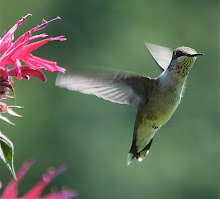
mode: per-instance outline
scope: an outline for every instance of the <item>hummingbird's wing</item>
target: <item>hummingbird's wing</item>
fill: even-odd
[[[109,101],[121,104],[127,104],[132,105],[141,109],[144,107],[147,101],[148,91],[151,88],[153,80],[147,77],[136,75],[130,73],[122,72],[108,71],[101,69],[96,70],[98,71],[82,72],[79,73],[75,72],[69,72],[68,70],[66,74],[59,74],[56,80],[56,84],[57,86],[66,88],[70,90],[77,91],[86,94],[91,94]]]
[[[154,58],[155,60],[161,68],[162,70],[166,70],[170,63],[172,58],[172,52],[170,48],[169,50],[169,48],[157,45],[145,42],[145,46],[147,47],[151,54]]]

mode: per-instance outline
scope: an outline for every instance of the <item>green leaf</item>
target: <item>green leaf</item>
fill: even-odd
[[[15,179],[16,179],[16,175],[14,169],[13,163],[14,149],[13,143],[3,134],[0,131],[0,157],[6,165],[9,170]]]

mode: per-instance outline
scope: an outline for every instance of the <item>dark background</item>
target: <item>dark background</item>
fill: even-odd
[[[59,65],[68,69],[84,67],[99,66],[121,70],[131,71],[148,76],[155,77],[160,74],[160,70],[145,47],[144,42],[149,42],[169,47],[173,49],[183,45],[191,47],[206,55],[198,58],[187,80],[187,87],[181,104],[169,122],[157,132],[150,154],[141,164],[135,161],[127,168],[126,161],[127,155],[131,142],[136,111],[134,107],[111,103],[95,97],[69,91],[55,86],[56,73],[45,72],[48,80],[45,84],[36,79],[15,81],[16,103],[26,108],[16,111],[23,115],[23,118],[9,117],[17,126],[11,126],[0,120],[1,131],[5,134],[14,142],[15,150],[15,168],[18,169],[23,161],[33,157],[37,159],[37,163],[33,166],[19,186],[20,194],[24,193],[40,179],[41,174],[50,166],[57,167],[64,163],[68,168],[67,172],[56,178],[44,193],[48,193],[51,187],[60,187],[74,188],[80,193],[79,198],[88,199],[104,198],[109,199],[135,199],[161,199],[211,199],[218,198],[219,186],[219,139],[218,135],[219,109],[218,105],[219,71],[219,1],[213,0],[177,1],[173,0],[163,1],[142,0],[138,1],[108,0],[78,0],[66,1],[54,0],[34,1],[26,0],[20,1],[0,0],[0,30],[8,30],[19,19],[28,13],[34,14],[16,31],[15,38],[37,24],[44,18],[48,20],[59,15],[63,19],[52,23],[42,31],[52,36],[64,35],[69,39],[64,42],[51,42],[37,50],[32,54],[51,60],[57,61]],[[0,178],[5,186],[12,177],[1,161]]]

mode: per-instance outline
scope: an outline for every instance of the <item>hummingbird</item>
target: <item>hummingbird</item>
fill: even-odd
[[[96,71],[84,72],[68,71],[64,74],[59,74],[56,80],[56,85],[74,91],[78,91],[85,94],[91,94],[104,99],[115,103],[132,105],[137,108],[136,120],[134,125],[132,145],[127,157],[127,164],[128,166],[135,157],[140,162],[144,159],[149,152],[156,132],[169,120],[179,105],[183,95],[184,87],[188,74],[198,56],[205,54],[201,53],[197,53],[193,48],[183,46],[177,48],[172,52],[169,48],[149,43],[145,43],[146,46],[155,60],[163,71],[157,78],[152,78],[128,72],[116,71],[110,71],[99,69]]]

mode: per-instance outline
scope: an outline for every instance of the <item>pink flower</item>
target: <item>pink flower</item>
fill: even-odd
[[[47,173],[42,175],[42,180],[35,185],[34,187],[21,197],[22,198],[34,199],[38,198],[45,199],[69,199],[75,197],[77,195],[75,191],[71,190],[64,190],[60,192],[53,192],[47,195],[43,196],[41,196],[41,194],[45,188],[55,177],[67,169],[63,166],[62,166],[57,169],[49,169]],[[21,169],[17,172],[17,180],[13,179],[11,181],[4,190],[2,194],[1,199],[17,199],[18,197],[18,185],[19,183],[30,167],[34,162],[33,160],[29,160],[31,161],[24,162]]]
[[[20,116],[7,107],[7,108],[4,107],[6,104],[2,102],[4,100],[10,97],[8,94],[9,89],[13,91],[12,83],[14,83],[10,77],[15,75],[18,80],[22,80],[22,77],[27,79],[31,76],[38,78],[43,81],[46,81],[46,78],[41,69],[45,69],[51,72],[58,71],[64,73],[66,69],[59,67],[56,62],[46,60],[38,57],[31,54],[31,52],[50,41],[56,41],[54,40],[64,41],[67,39],[63,36],[45,38],[49,36],[44,33],[37,35],[32,36],[32,34],[38,31],[43,29],[51,22],[61,18],[58,17],[49,21],[43,20],[41,24],[33,28],[22,35],[14,42],[14,33],[18,27],[22,24],[28,16],[31,16],[31,14],[27,14],[26,16],[16,22],[16,23],[8,32],[4,31],[3,36],[0,40],[0,55],[3,54],[0,58],[0,103],[4,104],[0,104],[0,118],[12,124],[6,117],[2,116],[2,110],[6,110],[5,112],[11,113],[16,116]],[[33,42],[34,40],[40,38],[44,38],[39,41]],[[8,69],[8,65],[13,65],[14,68]],[[20,108],[22,107],[16,106],[11,106],[11,108]],[[22,65],[23,62],[26,65]]]

